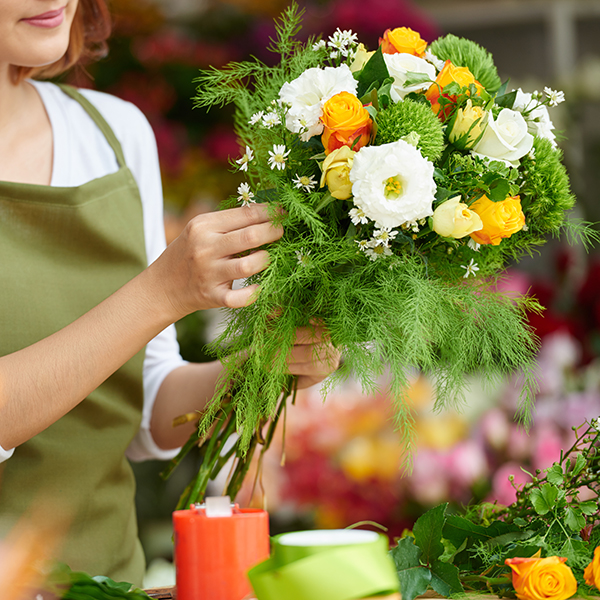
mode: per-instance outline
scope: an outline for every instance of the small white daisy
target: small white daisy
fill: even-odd
[[[357,35],[349,30],[342,31],[338,28],[334,34],[330,36],[327,45],[335,51],[333,52],[338,52],[343,56],[347,57],[350,51],[350,47],[357,44]]]
[[[241,158],[236,161],[237,164],[241,166],[238,168],[242,171],[248,171],[248,163],[253,160],[254,157],[253,152],[247,145],[245,154]]]
[[[295,252],[298,264],[301,266],[305,267],[309,265],[310,263],[310,250],[306,251],[302,248],[301,250]]]
[[[376,245],[378,246],[367,248],[364,253],[369,257],[372,262],[384,256],[391,256],[392,252],[390,248],[382,245]]]
[[[340,53],[337,51],[331,51],[329,57],[332,59],[337,59],[339,57]]]
[[[254,114],[253,114],[251,118],[248,123],[251,125],[254,125],[261,121],[264,115],[264,111],[260,111]]]
[[[355,225],[362,224],[366,224],[370,221],[363,210],[359,208],[354,208],[349,211],[349,215],[353,224]]]
[[[303,189],[308,192],[312,191],[316,185],[317,182],[314,180],[314,176],[300,176],[297,174],[295,179],[292,180],[295,185],[296,189]]]
[[[274,145],[273,150],[268,152],[269,154],[268,164],[272,170],[276,169],[281,170],[285,169],[286,165],[286,160],[291,150],[287,150],[285,145]]]
[[[262,123],[265,128],[270,129],[274,126],[281,124],[281,120],[278,114],[274,111],[268,111],[262,118]]]
[[[533,147],[528,154],[528,158],[533,161],[534,159],[535,161],[536,151],[534,147]]]
[[[548,87],[544,87],[544,91],[549,101],[549,106],[554,107],[561,103],[565,101],[565,97],[564,92],[560,91],[555,91]]]
[[[239,186],[237,191],[238,193],[238,200],[242,202],[242,206],[248,206],[251,204],[257,202],[254,199],[254,194],[252,193],[248,184],[244,182]]]
[[[368,240],[355,240],[355,242],[358,246],[360,250],[364,252],[371,247],[371,242]]]
[[[524,224],[522,228],[522,231],[526,232],[528,231],[528,227],[527,224]]]
[[[480,269],[474,261],[474,259],[471,259],[468,265],[461,265],[461,268],[465,269],[466,271],[464,275],[463,274],[463,278],[467,278],[471,275],[473,275],[473,277],[476,277],[476,272]]]
[[[388,247],[390,242],[398,235],[397,231],[386,228],[382,228],[380,229],[376,229],[373,234],[373,240],[376,245],[383,245]]]
[[[314,43],[312,47],[313,51],[318,51],[325,48],[326,47],[326,43],[325,40],[319,40],[318,42]]]
[[[476,242],[473,238],[469,238],[469,240],[467,244],[470,249],[474,251],[479,252],[480,246],[480,244]]]

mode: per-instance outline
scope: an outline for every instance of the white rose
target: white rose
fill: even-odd
[[[522,114],[516,111],[504,108],[495,121],[493,115],[490,111],[487,116],[486,128],[481,139],[473,148],[473,153],[489,159],[502,161],[512,166],[518,166],[518,161],[524,156],[529,153],[533,146],[534,138],[528,131],[527,124]]]
[[[411,85],[405,87],[405,83],[410,72],[422,73],[428,75],[429,79],[434,81],[436,77],[436,71],[435,67],[424,59],[406,53],[386,54],[384,52],[383,56],[389,73],[394,80],[394,83],[391,90],[391,97],[394,102],[401,101],[407,94],[427,89],[431,86],[430,82]]]
[[[531,93],[525,93],[519,87],[516,97],[513,109],[523,113],[528,126],[528,130],[532,135],[549,140],[553,147],[557,147],[556,137],[553,131],[555,127],[551,121],[547,107],[534,100]]]
[[[348,66],[344,64],[339,67],[312,68],[308,69],[292,82],[286,82],[282,87],[279,93],[280,100],[289,106],[286,116],[286,127],[292,132],[302,134],[301,138],[304,142],[316,135],[320,135],[324,129],[320,119],[323,113],[323,105],[330,98],[343,91],[355,94],[357,87],[357,83]]]
[[[350,174],[354,204],[370,219],[382,227],[393,228],[405,223],[425,218],[433,214],[432,205],[435,198],[436,187],[433,177],[434,165],[422,156],[419,150],[407,142],[401,140],[379,146],[365,146],[356,153]]]

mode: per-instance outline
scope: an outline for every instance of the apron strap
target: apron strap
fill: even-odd
[[[111,148],[114,152],[120,168],[127,166],[125,160],[121,144],[116,137],[113,131],[104,118],[93,104],[76,89],[72,86],[60,83],[57,86],[66,94],[78,102],[86,111],[104,135]]]

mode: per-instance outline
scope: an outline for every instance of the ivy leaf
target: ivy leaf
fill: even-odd
[[[579,508],[567,507],[566,512],[565,520],[565,524],[574,532],[578,532],[586,526],[586,520]]]
[[[592,500],[587,500],[589,501],[584,501],[579,503],[579,507],[583,514],[587,515],[591,515],[595,514],[598,510],[598,503]]]
[[[561,465],[558,463],[554,463],[547,471],[547,481],[552,484],[559,485],[563,484],[564,480],[563,471]]]
[[[553,508],[558,496],[558,488],[552,484],[546,483],[539,488],[533,489],[529,496],[531,502],[536,512],[540,515],[545,515]]]
[[[422,559],[425,564],[429,565],[443,553],[444,549],[441,539],[445,520],[445,514],[448,504],[444,503],[430,510],[420,517],[416,522],[413,529],[416,545],[422,550],[423,554]]]
[[[389,552],[395,565],[400,583],[400,589],[403,600],[412,600],[426,591],[432,579],[432,575],[430,570],[420,565],[421,549],[414,544],[414,539],[410,537],[406,537],[399,540],[398,545]]]
[[[585,458],[582,454],[578,454],[576,460],[575,464],[572,470],[569,474],[573,477],[576,477],[585,468],[586,462]]]
[[[444,597],[448,597],[452,594],[465,593],[459,578],[459,571],[457,567],[449,563],[436,560],[432,562],[431,569],[432,576],[431,581],[432,588],[439,594]]]

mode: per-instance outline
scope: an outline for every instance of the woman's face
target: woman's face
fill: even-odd
[[[79,0],[0,0],[0,64],[28,67],[38,67],[52,63],[60,59],[66,52],[69,42],[70,29]]]

